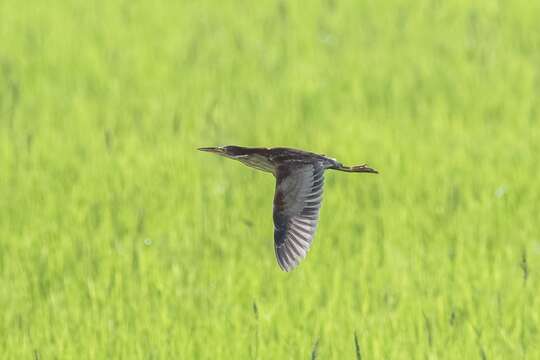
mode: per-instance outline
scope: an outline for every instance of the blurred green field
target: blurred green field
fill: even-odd
[[[2,0],[0,4],[0,343],[2,359],[310,359],[355,359],[355,331],[363,359],[540,359],[540,100],[540,1],[373,1],[329,0],[308,3],[279,1],[241,2],[59,1],[51,2]],[[198,146],[225,145],[296,147],[327,154],[347,164],[367,162],[382,172],[377,176],[328,172],[319,228],[307,259],[292,273],[281,272],[274,258],[272,217],[273,177],[228,160],[195,151]]]

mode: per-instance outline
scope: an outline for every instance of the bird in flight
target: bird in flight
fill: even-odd
[[[379,173],[366,165],[345,166],[333,158],[301,150],[289,148],[270,148],[230,146],[222,147],[204,147],[197,150],[209,152],[240,161],[246,165],[263,171],[272,173],[276,179],[276,185],[273,203],[274,240],[275,250],[277,261],[281,269],[288,272],[295,268],[306,255],[311,245],[316,229],[322,200],[324,176],[324,171],[329,169],[347,172],[362,173]]]

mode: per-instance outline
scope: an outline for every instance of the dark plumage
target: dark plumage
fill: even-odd
[[[310,247],[317,225],[323,194],[324,170],[329,169],[350,172],[378,173],[377,171],[365,165],[347,167],[335,160],[326,156],[290,148],[253,148],[233,146],[199,148],[199,150],[215,153],[241,162],[249,166],[263,171],[272,173],[276,179],[276,186],[273,207],[274,237],[276,255],[279,266],[285,271],[289,271],[296,267],[305,256]]]

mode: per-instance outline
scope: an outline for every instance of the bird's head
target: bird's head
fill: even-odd
[[[245,148],[239,146],[229,145],[230,146],[214,147],[202,147],[197,150],[214,153],[222,156],[231,158],[235,159],[246,155],[246,153]]]

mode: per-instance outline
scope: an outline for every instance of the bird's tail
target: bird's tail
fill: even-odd
[[[374,169],[367,166],[367,164],[358,165],[354,166],[345,166],[341,164],[338,164],[338,165],[332,168],[333,169],[340,171],[347,172],[361,172],[378,174],[378,171]]]

